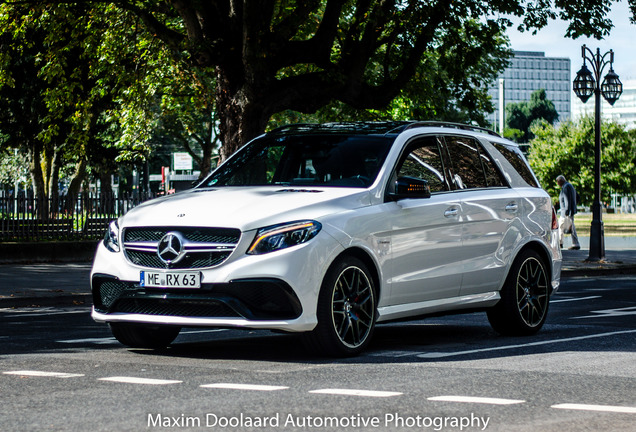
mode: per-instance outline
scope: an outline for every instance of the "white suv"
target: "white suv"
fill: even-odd
[[[486,130],[458,124],[427,122],[385,122],[285,126],[248,143],[192,190],[146,202],[111,223],[104,241],[98,246],[91,276],[94,305],[92,316],[96,321],[109,323],[115,337],[126,346],[164,348],[174,340],[182,327],[228,327],[302,332],[308,346],[324,354],[337,356],[356,355],[368,345],[377,323],[446,312],[485,310],[494,329],[503,334],[525,335],[537,332],[546,320],[550,295],[559,287],[561,260],[556,219],[549,195],[542,189],[517,146]]]

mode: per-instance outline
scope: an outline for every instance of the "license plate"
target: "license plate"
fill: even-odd
[[[140,271],[140,286],[145,287],[176,288],[200,288],[201,284],[201,276],[200,272],[158,272]]]

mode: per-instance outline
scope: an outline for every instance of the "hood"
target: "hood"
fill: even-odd
[[[224,187],[222,188],[195,189],[145,202],[127,213],[120,222],[120,226],[202,226],[236,228],[245,231],[275,224],[304,219],[318,219],[325,215],[366,206],[370,204],[369,191],[360,189],[334,188],[251,187]]]

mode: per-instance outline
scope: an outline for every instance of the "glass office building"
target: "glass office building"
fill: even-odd
[[[540,89],[545,89],[547,98],[553,102],[559,115],[558,122],[570,119],[572,90],[570,73],[571,63],[570,58],[562,58],[546,57],[544,52],[514,51],[514,55],[509,66],[504,72],[490,87],[489,93],[492,98],[495,112],[488,117],[491,122],[499,130],[500,82],[503,78],[504,98],[505,104],[529,101],[533,92]]]

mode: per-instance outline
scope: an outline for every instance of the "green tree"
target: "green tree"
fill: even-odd
[[[581,196],[582,203],[590,205],[593,199],[594,177],[594,117],[584,117],[576,122],[568,121],[561,124],[556,128],[545,121],[532,127],[535,137],[530,143],[528,158],[531,165],[542,185],[556,201],[560,190],[556,184],[556,177],[562,174],[573,184]],[[610,202],[610,193],[632,194],[636,188],[636,130],[629,131],[623,126],[614,122],[602,122],[601,131],[602,152],[601,157],[601,183],[602,201]]]
[[[28,157],[33,187],[37,197],[55,197],[62,169],[71,163],[69,194],[76,195],[89,173],[102,180],[102,191],[109,191],[110,176],[121,162],[137,164],[152,152],[151,138],[156,129],[174,136],[196,136],[201,149],[191,149],[195,144],[184,144],[198,158],[200,165],[208,170],[212,150],[216,144],[211,115],[213,81],[209,82],[205,73],[198,72],[183,60],[178,61],[161,41],[149,34],[137,16],[112,4],[24,2],[0,5],[0,120],[1,148],[21,148]],[[159,128],[162,109],[167,127]],[[207,123],[200,121],[202,116],[207,117]]]
[[[612,24],[606,17],[611,1],[605,0],[582,2],[533,2],[502,0],[485,2],[476,0],[445,1],[335,0],[281,0],[234,2],[218,0],[194,2],[145,0],[123,4],[142,18],[150,30],[182,56],[185,50],[197,65],[214,70],[216,86],[216,111],[218,115],[222,158],[226,157],[247,141],[263,131],[272,115],[288,110],[311,114],[337,100],[356,109],[384,109],[417,74],[425,55],[437,52],[444,59],[454,47],[444,45],[443,40],[467,31],[469,26],[479,25],[484,32],[494,26],[502,30],[511,23],[503,18],[495,18],[505,14],[524,16],[522,28],[542,28],[551,19],[558,17],[569,22],[567,36],[591,35],[599,38],[609,33]],[[629,0],[636,11],[636,0]],[[466,73],[456,67],[455,74]]]
[[[22,102],[4,112],[0,133],[10,136],[5,145],[30,147],[34,183],[38,194],[44,194],[48,185],[56,185],[55,174],[62,161],[76,163],[78,180],[92,165],[113,166],[112,146],[118,145],[119,161],[140,162],[152,153],[154,131],[177,140],[205,167],[212,150],[221,141],[220,157],[225,158],[249,139],[262,132],[275,113],[323,119],[401,117],[439,118],[482,123],[482,112],[490,107],[483,89],[483,81],[501,68],[506,52],[502,32],[510,23],[502,14],[523,16],[523,29],[540,28],[556,16],[569,22],[568,36],[591,35],[602,38],[612,26],[605,17],[609,0],[567,4],[544,2],[538,5],[520,0],[477,1],[317,0],[275,0],[240,2],[209,0],[194,2],[145,0],[108,2],[88,1],[65,3],[27,0],[0,6],[0,90]],[[16,133],[10,120],[20,118],[24,139]],[[15,89],[22,77],[30,77],[30,88]],[[32,107],[17,115],[17,105]]]
[[[512,54],[508,47],[508,40],[501,34],[498,26],[491,26],[486,29],[478,23],[467,21],[466,27],[455,33],[448,33],[443,40],[444,48],[434,52],[425,53],[415,74],[394,99],[383,109],[357,109],[338,101],[334,101],[311,114],[286,111],[272,116],[270,127],[296,122],[311,122],[361,120],[371,121],[388,119],[399,120],[418,119],[451,121],[465,123],[474,123],[487,127],[486,112],[492,112],[492,102],[488,94],[488,86],[508,64],[508,60]]]
[[[104,90],[105,81],[98,76],[105,71],[99,67],[97,51],[104,26],[95,25],[92,15],[83,4],[31,6],[24,4],[0,4],[0,38],[2,49],[0,60],[0,130],[5,136],[4,147],[19,148],[27,155],[30,175],[36,198],[57,197],[60,170],[71,154],[78,159],[85,158],[90,149],[94,158],[99,151],[97,147],[91,145],[95,138],[99,114],[110,99]],[[45,205],[40,207],[40,217],[46,217],[48,212]],[[105,73],[101,78],[111,76]]]
[[[137,160],[157,150],[157,144],[162,143],[168,147],[175,147],[179,151],[185,150],[192,156],[201,173],[201,177],[206,176],[212,169],[213,153],[220,145],[218,137],[218,120],[214,104],[214,78],[204,70],[171,58],[166,51],[162,50],[157,66],[148,71],[139,90],[139,94],[127,99],[123,112],[135,114],[121,117],[126,131],[123,138],[118,145],[122,150],[119,160]],[[149,144],[144,146],[135,145],[142,134],[146,134],[144,141]],[[130,134],[132,130],[140,133]],[[140,131],[140,123],[144,130]]]
[[[526,102],[511,103],[506,105],[506,125],[507,129],[505,136],[519,143],[526,143],[533,138],[531,127],[535,122],[543,120],[552,125],[558,118],[558,113],[552,101],[547,98],[545,89],[540,89],[531,93],[531,100]]]
[[[10,188],[10,189],[14,187],[16,181],[23,187],[29,184],[27,165],[28,167],[28,162],[25,156],[16,151],[12,151],[8,149],[4,150],[0,149],[0,189],[4,186]]]

